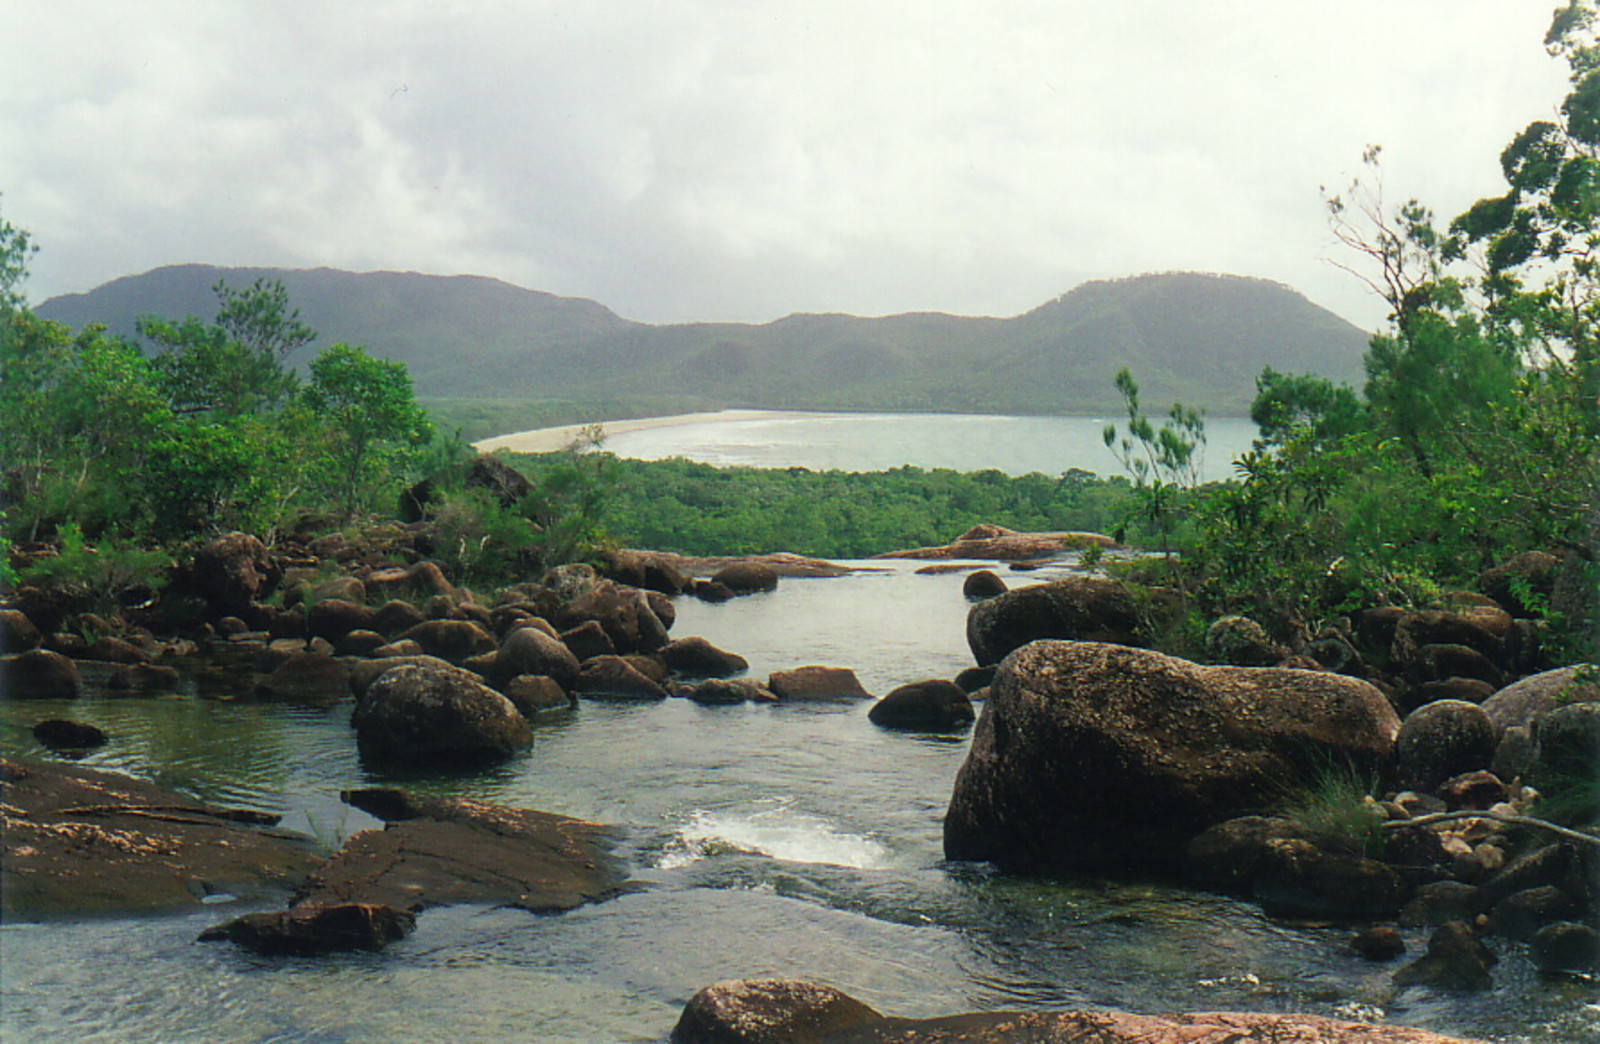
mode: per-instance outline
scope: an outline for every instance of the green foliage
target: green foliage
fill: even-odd
[[[1290,822],[1300,835],[1320,846],[1370,858],[1381,858],[1384,846],[1384,813],[1373,798],[1379,784],[1375,777],[1365,776],[1344,765],[1326,764],[1316,769],[1309,783],[1291,789],[1278,805],[1278,813]]]
[[[1271,608],[1312,621],[1377,603],[1426,603],[1443,589],[1472,587],[1481,571],[1527,549],[1573,551],[1592,564],[1597,553],[1589,521],[1596,516],[1600,404],[1595,347],[1600,295],[1594,249],[1600,246],[1600,188],[1589,120],[1600,113],[1600,52],[1594,45],[1595,10],[1587,1],[1562,9],[1552,27],[1549,46],[1572,64],[1573,89],[1558,121],[1533,123],[1501,155],[1508,192],[1477,202],[1441,232],[1427,209],[1413,200],[1392,211],[1384,204],[1376,148],[1364,156],[1370,172],[1328,203],[1336,234],[1360,259],[1354,269],[1390,304],[1390,325],[1370,346],[1362,395],[1314,377],[1263,372],[1252,411],[1262,437],[1236,465],[1238,481],[1210,489],[1199,508],[1188,566],[1194,585],[1221,608]],[[1579,607],[1546,608],[1547,647],[1578,657],[1597,631],[1593,598]]]
[[[329,440],[325,448],[333,467],[336,499],[346,519],[373,501],[393,477],[405,474],[406,466],[416,460],[417,451],[433,437],[433,428],[414,398],[409,373],[403,364],[374,358],[360,348],[338,343],[320,353],[310,364],[311,379],[303,397],[308,408],[329,426]]]
[[[105,541],[97,546],[87,541],[77,525],[67,524],[59,530],[57,554],[33,559],[19,572],[18,583],[53,588],[70,596],[82,610],[110,616],[131,598],[149,599],[168,583],[171,559],[163,552],[139,548],[116,541]]]
[[[316,331],[300,321],[298,310],[290,308],[287,290],[280,280],[260,278],[246,290],[233,289],[221,280],[212,288],[220,303],[215,322],[231,342],[247,352],[281,361],[316,338]]]
[[[603,523],[612,540],[623,546],[652,548],[694,555],[749,554],[786,551],[823,557],[852,559],[908,547],[942,545],[978,523],[990,522],[1023,531],[1103,531],[1124,515],[1132,492],[1125,478],[1101,479],[1077,468],[1055,478],[1036,473],[1013,478],[995,470],[968,473],[908,466],[875,473],[714,466],[685,460],[639,461],[586,453],[578,461],[599,472],[606,493]],[[572,465],[561,454],[512,458],[532,477]]]
[[[1125,367],[1116,374],[1115,384],[1122,398],[1128,418],[1124,434],[1119,438],[1117,426],[1108,424],[1103,432],[1104,441],[1133,480],[1135,495],[1145,519],[1157,526],[1162,552],[1170,563],[1172,533],[1177,519],[1199,482],[1197,449],[1205,443],[1204,422],[1198,411],[1176,402],[1170,407],[1168,418],[1158,429],[1143,411],[1139,401],[1139,386]]]

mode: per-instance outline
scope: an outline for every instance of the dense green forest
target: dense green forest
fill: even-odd
[[[750,554],[782,550],[828,558],[860,558],[898,549],[945,544],[977,523],[990,522],[1021,531],[1102,531],[1123,526],[1131,499],[1131,485],[1121,477],[1105,480],[1077,469],[1055,478],[1036,473],[1013,478],[995,470],[967,473],[906,467],[871,473],[790,469],[721,468],[682,460],[644,461],[608,458],[602,465],[610,493],[606,516],[609,536],[620,545],[700,555]],[[560,458],[515,458],[519,466],[534,473]]]

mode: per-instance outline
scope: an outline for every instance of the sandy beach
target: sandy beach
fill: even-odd
[[[602,421],[537,429],[496,436],[473,443],[474,448],[486,454],[502,448],[519,453],[542,453],[559,451],[571,443],[583,429],[598,424],[606,435],[708,422],[775,419],[794,419],[831,416],[826,412],[741,409],[727,409],[719,411],[692,413],[658,417]]]

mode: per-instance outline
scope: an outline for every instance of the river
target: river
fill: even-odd
[[[1081,1007],[1144,1011],[1243,1009],[1375,1018],[1495,1041],[1553,1044],[1591,1038],[1599,1025],[1581,990],[1539,980],[1525,959],[1509,954],[1496,969],[1497,990],[1468,998],[1389,986],[1390,966],[1371,966],[1346,952],[1350,928],[1271,922],[1249,904],[1156,884],[1030,880],[942,860],[940,823],[968,738],[882,732],[868,722],[865,705],[703,707],[678,699],[646,704],[585,702],[565,720],[539,725],[533,750],[496,769],[408,784],[415,789],[569,813],[623,828],[622,854],[641,889],[610,901],[547,918],[512,910],[456,908],[425,911],[414,934],[381,954],[270,959],[195,938],[204,927],[254,908],[237,902],[169,915],[3,926],[0,1034],[8,1042],[230,1042],[317,1044],[664,1041],[685,1001],[698,987],[733,976],[785,976],[827,981],[888,1013],[927,1016],[971,1009]],[[328,846],[376,822],[336,801],[340,789],[391,782],[360,765],[346,709],[324,712],[189,695],[170,700],[85,697],[71,704],[0,702],[0,737],[7,752],[41,755],[26,728],[42,718],[67,715],[102,726],[113,742],[83,763],[145,775],[213,800],[274,812]],[[878,563],[884,570],[835,579],[784,579],[776,592],[713,605],[680,598],[675,636],[700,635],[749,659],[753,676],[812,662],[853,667],[874,693],[922,677],[947,677],[967,665],[960,575],[916,576],[914,563]],[[1425,936],[1407,932],[1413,954]]]

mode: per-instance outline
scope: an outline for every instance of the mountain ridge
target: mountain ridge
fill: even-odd
[[[76,326],[95,321],[131,336],[137,315],[210,317],[215,311],[214,284],[245,287],[258,278],[280,279],[305,321],[322,335],[291,362],[303,363],[319,348],[341,340],[408,364],[419,397],[591,401],[658,396],[730,407],[1025,413],[1096,412],[1118,405],[1111,378],[1124,365],[1134,373],[1149,407],[1177,400],[1216,413],[1243,413],[1263,366],[1357,382],[1368,335],[1284,284],[1240,275],[1170,271],[1086,282],[1021,314],[1006,318],[922,311],[876,316],[795,312],[764,323],[700,322],[653,324],[629,320],[597,301],[530,290],[489,276],[216,266],[188,263],[122,277],[83,293],[54,296],[37,307],[38,314]]]

